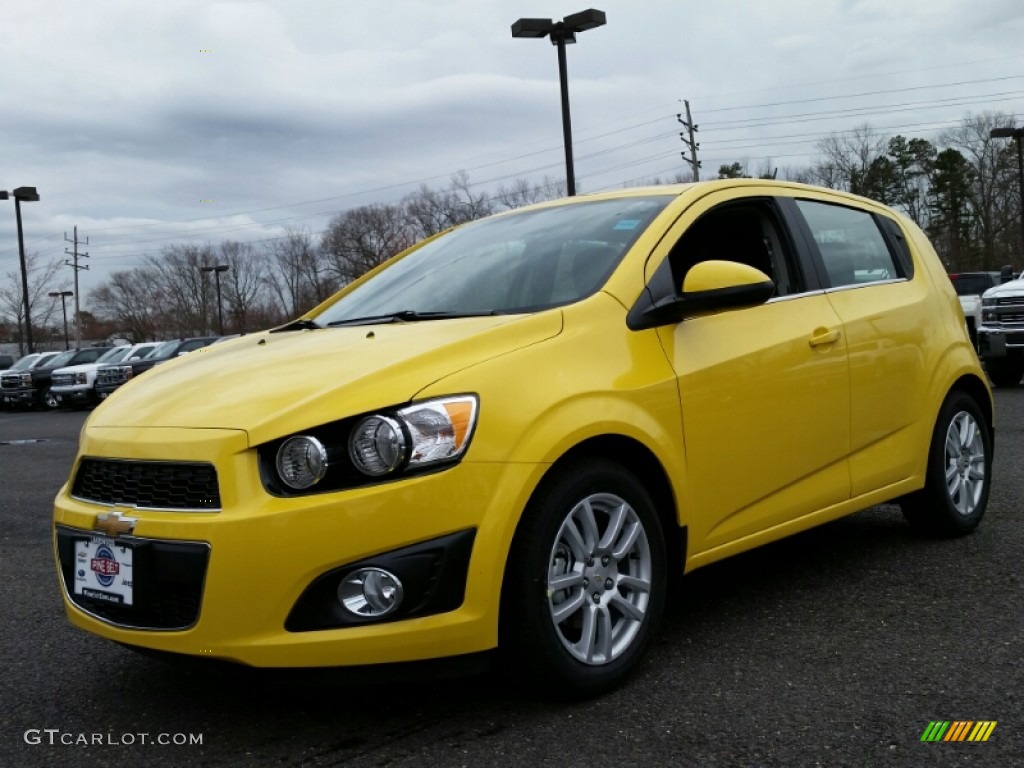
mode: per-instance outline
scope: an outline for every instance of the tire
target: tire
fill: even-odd
[[[935,537],[955,537],[971,533],[980,523],[986,508],[991,484],[992,436],[991,428],[974,398],[963,391],[955,390],[949,394],[940,411],[930,445],[925,488],[902,498],[900,502],[905,518],[918,533]]]
[[[997,387],[1006,388],[1012,388],[1018,385],[1024,372],[1024,366],[1014,364],[996,363],[989,361],[986,364],[986,371],[993,384]]]
[[[61,401],[59,397],[53,393],[51,388],[49,386],[40,392],[39,398],[41,405],[44,410],[55,410],[61,405]]]
[[[651,497],[635,477],[619,465],[601,458],[573,462],[559,469],[541,485],[527,506],[512,545],[503,583],[499,645],[517,681],[553,698],[574,698],[599,694],[618,686],[639,663],[664,612],[666,585],[666,561],[663,531]]]

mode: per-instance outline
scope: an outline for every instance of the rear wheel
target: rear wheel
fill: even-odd
[[[638,664],[663,613],[666,585],[666,565],[663,532],[649,494],[633,475],[618,465],[600,458],[564,466],[538,490],[523,516],[509,558],[503,590],[500,644],[520,679],[524,677],[553,696],[566,697],[596,694],[618,685]]]
[[[935,426],[929,453],[926,485],[922,490],[906,496],[900,501],[905,518],[918,531],[926,535],[948,537],[964,535],[973,531],[981,521],[987,504],[991,478],[992,436],[991,429],[975,399],[965,392],[953,390],[944,403]]]

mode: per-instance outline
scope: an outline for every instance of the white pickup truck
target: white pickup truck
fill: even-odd
[[[988,289],[981,296],[981,321],[977,329],[978,343],[978,353],[993,384],[998,387],[1016,387],[1024,374],[1024,272],[1016,278]]]
[[[60,399],[61,403],[76,409],[96,404],[99,400],[94,389],[97,369],[103,364],[133,360],[144,358],[158,346],[159,341],[114,347],[94,362],[57,369],[52,374],[50,391]]]

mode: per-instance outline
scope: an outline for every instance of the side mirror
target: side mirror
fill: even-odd
[[[698,262],[687,272],[683,282],[681,295],[672,296],[646,306],[636,305],[627,316],[627,326],[634,331],[679,322],[688,317],[710,312],[754,306],[764,303],[775,294],[775,285],[765,273],[748,265],[737,262],[717,260]]]
[[[767,275],[756,268],[736,262],[712,260],[695,264],[686,274],[682,288],[683,317],[719,310],[755,306],[768,300],[775,293],[775,285]]]

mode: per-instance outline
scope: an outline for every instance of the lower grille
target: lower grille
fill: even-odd
[[[221,503],[215,467],[209,463],[200,463],[99,459],[86,457],[81,460],[70,494],[77,499],[107,505],[120,505],[143,508],[200,511],[215,511],[220,509]]]
[[[122,605],[93,599],[74,593],[75,541],[90,537],[89,532],[59,527],[56,531],[57,552],[67,596],[80,609],[111,624],[132,628],[163,630],[177,630],[189,628],[198,620],[210,549],[208,543],[176,542],[120,537],[117,542],[131,545],[133,552],[133,605]]]

